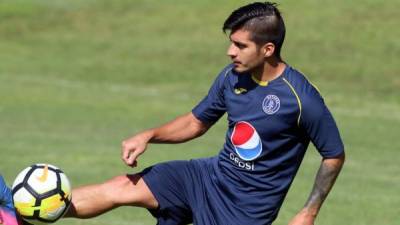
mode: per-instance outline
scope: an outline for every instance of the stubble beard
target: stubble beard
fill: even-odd
[[[237,65],[239,66],[235,65],[233,69],[236,73],[240,74],[244,74],[251,73],[252,69],[247,67],[248,66],[245,66],[243,64]]]
[[[246,66],[240,65],[240,67],[235,66],[233,69],[236,73],[241,74],[254,74],[258,72],[256,71],[260,71],[260,70],[263,66],[264,65],[259,65],[254,67],[250,67],[250,68]]]

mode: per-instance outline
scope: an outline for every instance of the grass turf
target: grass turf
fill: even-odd
[[[222,145],[226,123],[224,118],[203,137],[195,141],[179,145],[152,145],[140,159],[138,168],[133,170],[124,166],[120,159],[120,141],[143,129],[155,126],[188,111],[203,97],[216,74],[229,60],[224,55],[229,42],[221,31],[221,24],[230,11],[248,1],[217,1],[139,0],[135,1],[113,0],[64,1],[60,0],[2,0],[0,5],[0,171],[10,184],[18,172],[28,165],[39,162],[47,162],[59,166],[66,172],[74,186],[103,181],[118,174],[135,172],[160,161],[210,156],[216,154]],[[287,35],[283,50],[283,56],[287,62],[305,73],[319,87],[336,119],[347,149],[347,163],[317,220],[317,224],[331,225],[336,224],[359,225],[369,224],[394,225],[400,220],[400,198],[398,194],[400,183],[397,161],[400,143],[397,139],[400,132],[400,81],[397,63],[400,47],[397,13],[398,1],[326,1],[280,1],[287,28]],[[274,225],[284,225],[302,207],[310,191],[320,158],[311,146],[278,217]],[[63,220],[57,224],[119,224],[156,224],[146,210],[126,207],[118,209],[95,219],[81,221],[72,219]]]

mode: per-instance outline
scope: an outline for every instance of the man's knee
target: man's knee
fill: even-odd
[[[141,176],[139,174],[135,174],[133,175],[121,175],[114,177],[107,181],[102,184],[104,188],[109,189],[110,189],[109,192],[115,191],[114,192],[120,191],[118,190],[121,189],[135,188],[135,187],[140,179],[141,179]]]
[[[157,208],[158,204],[153,195],[142,178],[140,174],[135,174],[131,175],[125,175],[117,176],[109,180],[102,184],[104,190],[108,199],[116,206],[128,205],[139,206],[149,208]]]

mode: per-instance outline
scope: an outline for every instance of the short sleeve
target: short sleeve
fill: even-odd
[[[221,72],[215,80],[210,89],[208,93],[198,104],[198,105],[193,108],[192,112],[196,118],[203,122],[208,123],[214,123],[220,119],[226,111],[226,107],[224,95],[225,81],[228,75],[227,74],[231,71],[231,67],[228,66]]]
[[[338,129],[335,121],[331,113],[325,104],[323,99],[318,92],[318,91],[313,88],[310,95],[309,95],[303,99],[303,108],[300,123],[301,127],[303,128],[310,139],[323,158],[333,158],[340,155],[344,152],[344,146]]]

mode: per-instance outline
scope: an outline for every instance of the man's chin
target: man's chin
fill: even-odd
[[[241,74],[244,74],[249,72],[249,69],[238,66],[236,66],[233,68],[234,72]]]

